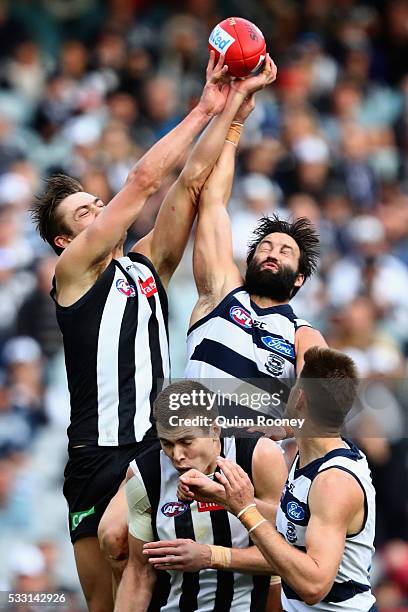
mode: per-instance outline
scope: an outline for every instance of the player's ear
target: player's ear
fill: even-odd
[[[214,441],[218,441],[220,437],[221,430],[220,426],[216,424],[212,424],[211,427],[211,437],[212,437]]]
[[[296,404],[296,408],[298,412],[303,413],[304,413],[307,407],[306,395],[305,394],[303,389],[299,387],[299,391]]]
[[[54,238],[54,241],[55,245],[62,249],[64,249],[69,245],[72,240],[73,239],[66,236],[60,235]]]
[[[303,284],[305,279],[303,274],[299,273],[296,278],[294,285],[296,287],[301,287]]]

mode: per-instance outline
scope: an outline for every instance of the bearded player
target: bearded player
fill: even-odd
[[[221,58],[215,67],[212,53],[207,70],[207,82],[199,103],[177,127],[152,147],[130,172],[126,185],[106,207],[96,195],[85,193],[77,181],[66,176],[51,177],[44,194],[37,203],[33,214],[41,235],[60,256],[55,273],[53,296],[56,303],[58,321],[63,333],[66,365],[71,399],[71,421],[69,429],[69,459],[65,472],[64,493],[69,505],[69,526],[80,580],[90,612],[111,612],[113,604],[111,589],[111,568],[101,554],[97,534],[101,517],[124,477],[129,463],[154,435],[151,412],[159,380],[169,375],[166,287],[182,255],[194,219],[197,194],[219,155],[230,124],[244,99],[273,78],[273,64],[269,59],[262,74],[238,83],[233,87],[219,85],[227,69]],[[133,224],[147,199],[183,157],[193,139],[215,114],[216,115],[191,155],[185,168],[165,199],[152,232],[140,241],[124,257],[123,248],[127,228]],[[102,544],[107,552],[116,580],[120,579],[126,557],[127,541],[126,504],[122,489],[110,504],[100,531]]]
[[[312,345],[325,346],[325,342],[320,333],[304,320],[297,317],[288,303],[316,269],[318,254],[318,236],[307,219],[302,218],[291,223],[275,217],[261,219],[249,248],[246,273],[244,279],[233,259],[232,238],[227,206],[231,193],[235,164],[236,149],[243,125],[242,115],[232,125],[221,155],[201,192],[193,259],[194,276],[199,297],[192,313],[187,343],[188,360],[185,377],[197,379],[285,379],[288,390],[301,370],[305,351]]]

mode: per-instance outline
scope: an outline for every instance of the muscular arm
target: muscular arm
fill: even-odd
[[[84,286],[84,276],[89,275],[90,285],[95,279],[95,267],[108,256],[119,242],[127,229],[136,219],[147,198],[157,190],[163,180],[184,156],[192,141],[208,122],[212,115],[220,113],[225,104],[225,96],[220,95],[216,83],[223,73],[222,58],[214,69],[214,56],[212,53],[207,70],[207,81],[201,100],[183,121],[157,143],[141,158],[130,172],[125,185],[90,225],[86,228],[69,243],[60,257],[56,271],[57,283],[74,283],[80,281]]]
[[[235,161],[236,147],[231,142],[225,142],[224,148],[213,170],[202,189],[199,204],[197,229],[195,238],[193,258],[193,271],[199,297],[191,317],[190,326],[213,309],[228,292],[242,283],[242,277],[233,259],[231,228],[227,207],[231,193],[235,168]],[[243,123],[254,107],[253,90],[249,94],[235,119]],[[277,69],[274,63],[270,60],[268,77],[265,84],[270,84],[276,79]]]
[[[306,552],[301,551],[287,543],[270,522],[261,523],[251,534],[252,539],[277,574],[309,605],[314,605],[323,599],[333,585],[343,553],[346,535],[351,524],[357,521],[362,524],[364,512],[364,499],[362,490],[354,478],[348,474],[333,468],[318,475],[311,486],[309,497],[309,506],[311,515],[305,537]],[[226,495],[229,503],[233,503],[231,495],[242,498],[242,491],[246,488],[245,479],[237,478],[226,486]]]
[[[132,250],[143,253],[151,259],[163,283],[167,284],[180,261],[186,245],[196,213],[196,207],[200,192],[214,165],[220,155],[230,125],[243,100],[243,95],[235,89],[230,89],[226,105],[222,113],[213,119],[195,146],[181,174],[169,191],[160,209],[154,228],[150,234],[139,241]]]
[[[236,148],[232,143],[226,142],[220,157],[202,190],[199,204],[198,221],[194,245],[193,262],[193,269],[198,295],[198,301],[193,310],[190,326],[214,308],[228,292],[242,283],[242,277],[233,259],[231,228],[227,207],[231,192],[235,167]]]
[[[164,284],[168,283],[182,256],[187,242],[196,211],[196,206],[200,192],[222,150],[223,145],[231,123],[245,98],[266,85],[276,77],[276,68],[268,56],[262,74],[246,79],[230,87],[227,103],[222,114],[215,118],[195,147],[182,173],[167,195],[159,212],[154,228],[151,233],[136,244],[134,250],[146,254],[153,262]],[[231,175],[229,190],[233,181]]]

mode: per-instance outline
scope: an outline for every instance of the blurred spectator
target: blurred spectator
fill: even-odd
[[[328,290],[331,302],[336,307],[344,306],[361,293],[372,299],[379,314],[386,322],[394,334],[402,340],[406,339],[405,323],[408,319],[408,270],[397,258],[387,252],[384,229],[381,223],[376,217],[367,215],[354,218],[349,225],[349,231],[355,252],[334,264],[328,275]]]
[[[47,423],[45,404],[43,370],[43,359],[40,346],[33,338],[21,336],[9,340],[5,345],[3,351],[3,360],[7,370],[11,401],[16,410],[24,415],[34,436],[39,427]]]

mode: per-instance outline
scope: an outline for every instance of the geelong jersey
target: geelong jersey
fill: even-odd
[[[131,464],[136,477],[144,484],[152,509],[152,526],[156,540],[172,540],[178,538],[188,538],[204,544],[213,544],[228,547],[245,548],[252,544],[247,531],[236,517],[215,504],[195,502],[186,504],[177,499],[177,487],[179,474],[163,451],[156,447],[143,452]],[[269,585],[270,576],[258,576],[211,569],[204,569],[197,573],[170,571],[160,571],[149,612],[264,612]],[[223,456],[239,464],[252,477],[252,456],[257,440],[225,438],[221,440]]]
[[[225,378],[248,379],[281,379],[287,381],[287,387],[291,387],[296,377],[295,332],[302,326],[311,326],[308,322],[297,318],[292,309],[288,304],[265,308],[261,308],[252,301],[249,294],[241,287],[230,292],[214,310],[193,325],[188,332],[187,343],[188,360],[184,377],[195,379],[220,379]],[[260,380],[259,386],[263,386]]]
[[[152,425],[152,404],[158,391],[158,379],[169,377],[169,358],[167,325],[168,311],[166,294],[151,262],[143,255],[136,253],[112,261],[90,289],[73,305],[65,308],[56,303],[57,319],[63,335],[67,375],[71,406],[71,417],[68,436],[71,443],[96,444],[103,446],[117,446],[139,442]],[[55,286],[51,293],[55,301]]]
[[[372,484],[370,472],[365,455],[355,446],[347,441],[347,448],[336,449],[328,453],[323,457],[315,460],[302,468],[298,468],[299,455],[295,458],[278,509],[276,522],[277,528],[289,544],[305,552],[305,535],[310,517],[308,502],[309,491],[315,477],[323,471],[333,468],[344,470],[355,478],[363,490],[365,499],[365,518],[363,528],[356,534],[347,536],[343,555],[335,581],[330,591],[320,603],[310,606],[302,602],[298,595],[282,580],[282,607],[287,612],[305,612],[311,609],[321,612],[343,611],[368,612],[376,601],[371,592],[369,573],[374,549],[373,543],[375,532],[375,491]]]

